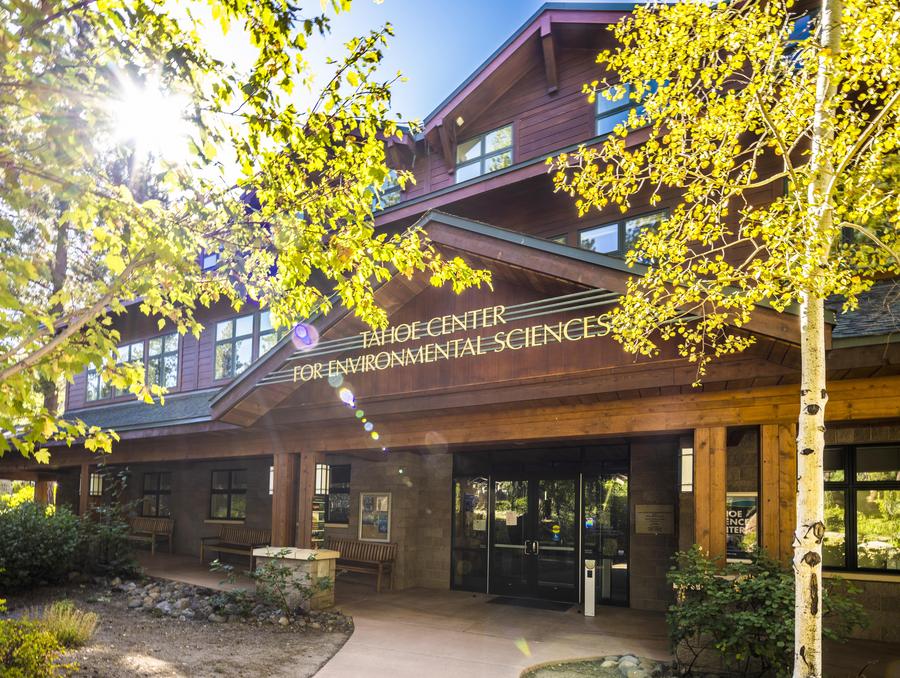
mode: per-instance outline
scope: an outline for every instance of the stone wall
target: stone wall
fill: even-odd
[[[664,610],[672,603],[672,591],[666,581],[666,574],[679,544],[677,533],[656,535],[648,534],[637,534],[635,527],[635,507],[640,504],[671,505],[674,511],[678,501],[677,464],[679,457],[678,440],[672,438],[637,439],[631,442],[631,471],[629,487],[631,510],[630,560],[630,607],[637,609]]]
[[[271,528],[271,496],[269,492],[269,469],[271,465],[271,457],[195,462],[163,462],[151,464],[136,464],[128,467],[129,479],[124,499],[128,502],[135,502],[133,512],[139,515],[142,492],[143,474],[147,472],[171,472],[171,493],[170,498],[171,516],[174,520],[174,548],[176,553],[199,556],[200,537],[215,535],[218,524],[209,520],[210,502],[211,472],[215,470],[246,469],[247,473],[247,518],[240,524],[255,528]],[[222,554],[222,560],[231,560],[240,564],[249,564],[249,558],[232,557]]]
[[[450,575],[451,491],[452,456],[448,454],[421,454],[417,452],[392,452],[386,457],[369,457],[342,455],[328,455],[327,462],[331,464],[351,464],[349,523],[347,527],[328,525],[326,535],[354,539],[359,539],[359,512],[360,492],[391,492],[391,542],[398,544],[398,553],[394,576],[394,585],[398,589],[420,586],[430,588],[448,588]]]

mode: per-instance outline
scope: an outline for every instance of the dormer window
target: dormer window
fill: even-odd
[[[459,143],[456,152],[456,182],[458,183],[511,166],[513,160],[512,146],[513,142],[513,130],[512,125],[508,125]]]
[[[668,210],[661,210],[582,230],[579,235],[579,241],[580,247],[600,253],[622,255],[634,248],[637,239],[643,231],[655,229],[667,216]]]
[[[383,183],[380,189],[371,188],[373,194],[372,205],[373,210],[379,210],[396,205],[402,200],[402,191],[396,170],[390,170]]]
[[[631,98],[632,89],[630,85],[621,84],[612,86],[602,91],[597,93],[595,104],[595,135],[600,136],[610,134],[616,126],[627,121],[632,109],[636,108],[636,104]],[[637,105],[637,113],[640,114],[642,106]],[[619,98],[611,101],[607,96]]]

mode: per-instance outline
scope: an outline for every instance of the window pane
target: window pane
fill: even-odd
[[[228,481],[229,471],[212,471],[212,488],[215,490],[228,490]]]
[[[246,479],[246,471],[242,470],[231,471],[231,488],[239,490],[245,490],[247,486]]]
[[[634,245],[639,235],[646,229],[656,229],[664,217],[665,211],[659,211],[653,213],[632,218],[625,221],[625,239],[623,251],[628,251],[634,248]]]
[[[485,153],[489,153],[503,149],[512,147],[512,127],[511,125],[489,133],[485,137]]]
[[[271,318],[270,312],[267,310],[260,313],[260,333],[268,331],[272,329]]]
[[[178,352],[178,333],[172,333],[164,337],[164,346],[166,352]]]
[[[609,134],[614,130],[616,126],[628,119],[631,108],[626,108],[619,111],[608,114],[597,118],[596,123],[596,135],[599,136]]]
[[[598,117],[603,116],[615,110],[630,105],[630,100],[629,93],[631,88],[626,85],[613,85],[607,89],[597,93],[596,100],[596,114]],[[615,100],[611,101],[606,95],[607,93]],[[622,96],[618,96],[621,92]]]
[[[163,385],[168,388],[174,388],[177,384],[177,368],[178,360],[177,356],[168,356],[164,358],[164,374]]]
[[[232,372],[232,365],[233,345],[231,343],[216,346],[215,367],[215,376],[217,379],[231,376]]]
[[[580,232],[580,247],[591,250],[602,253],[616,252],[619,248],[618,241],[618,236],[619,224],[611,224],[590,229]]]
[[[236,318],[236,323],[235,336],[242,336],[251,335],[253,331],[253,315]]]
[[[138,362],[142,361],[143,357],[143,343],[137,343],[131,345],[130,350],[130,356],[129,360],[133,362]]]
[[[456,182],[458,183],[480,176],[482,172],[480,162],[475,162],[471,164],[457,168],[456,173]]]
[[[161,384],[160,363],[158,359],[154,359],[148,366],[147,379],[150,384]]]
[[[845,451],[841,448],[826,448],[824,452],[824,477],[826,482],[843,482],[845,479]]]
[[[856,449],[856,477],[857,481],[895,481],[900,480],[900,446],[881,446],[877,447],[861,447]]]
[[[90,401],[95,400],[99,398],[99,376],[95,373],[88,373],[87,378],[87,393],[86,398]]]
[[[259,352],[260,356],[264,355],[274,347],[277,343],[278,339],[275,333],[271,332],[260,336],[260,345]]]
[[[845,540],[845,491],[835,491],[825,490],[825,524],[826,528],[823,546],[823,565],[830,567],[846,567]]]
[[[900,570],[900,490],[886,489],[884,490],[858,490],[856,494],[857,507],[857,558],[859,567],[886,570]]]
[[[478,158],[482,154],[481,149],[481,137],[476,137],[476,138],[465,141],[458,144],[457,149],[456,162],[460,163]]]
[[[252,358],[252,338],[247,338],[235,341],[235,365],[234,374],[239,374],[251,364]]]
[[[232,338],[233,334],[233,324],[231,320],[221,322],[217,323],[216,330],[216,341]]]
[[[159,504],[158,515],[163,517],[167,517],[171,515],[170,506],[170,495],[165,494],[161,494],[158,496]]]
[[[489,158],[485,161],[486,165],[486,173],[493,172],[509,166],[512,164],[512,151],[508,151]]]
[[[163,350],[163,337],[159,337],[148,340],[148,355],[152,357],[160,354]]]
[[[228,518],[228,513],[227,509],[228,503],[228,494],[211,494],[211,507],[210,514],[212,518]]]
[[[158,475],[154,473],[145,473],[143,476],[143,487],[144,491],[152,490],[156,490],[157,484]]]
[[[171,473],[167,472],[159,473],[160,482],[159,483],[159,489],[162,491],[171,491]]]
[[[235,519],[242,519],[246,517],[246,496],[243,494],[231,494],[231,511],[230,518]]]
[[[147,495],[143,497],[142,503],[141,516],[156,516],[156,510],[155,495]]]

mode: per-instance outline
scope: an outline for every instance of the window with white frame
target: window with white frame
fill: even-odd
[[[178,377],[179,337],[177,332],[153,338],[148,341],[147,360],[147,380],[149,384],[153,384],[168,388],[176,388]]]
[[[122,345],[117,348],[118,354],[118,363],[122,365],[126,363],[143,366],[144,350],[144,342],[140,341]],[[113,396],[119,396],[126,395],[128,392],[113,387]]]
[[[513,128],[511,124],[478,136],[459,143],[456,152],[456,183],[461,182],[502,169],[511,165],[513,161]]]
[[[653,212],[582,230],[579,234],[579,244],[582,248],[605,254],[617,254],[622,255],[634,248],[635,243],[640,234],[648,229],[655,229],[667,215],[667,210],[660,210]]]
[[[279,328],[276,330],[273,326],[270,311],[266,310],[259,313],[259,331],[258,356],[263,356],[271,350],[285,334],[286,328]]]

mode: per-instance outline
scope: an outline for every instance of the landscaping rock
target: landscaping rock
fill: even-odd
[[[167,616],[172,614],[173,610],[172,606],[169,602],[164,600],[156,605],[154,609],[158,610]]]
[[[214,623],[226,623],[227,619],[226,617],[215,613],[211,613],[207,618],[208,621]]]
[[[281,616],[278,620],[278,624],[282,626],[287,626],[290,624],[290,620],[286,617],[285,616]]]
[[[608,669],[617,668],[618,664],[617,659],[608,658],[601,662],[600,666],[604,669]]]
[[[133,598],[128,601],[128,608],[133,609],[142,607],[143,601],[139,598]]]

